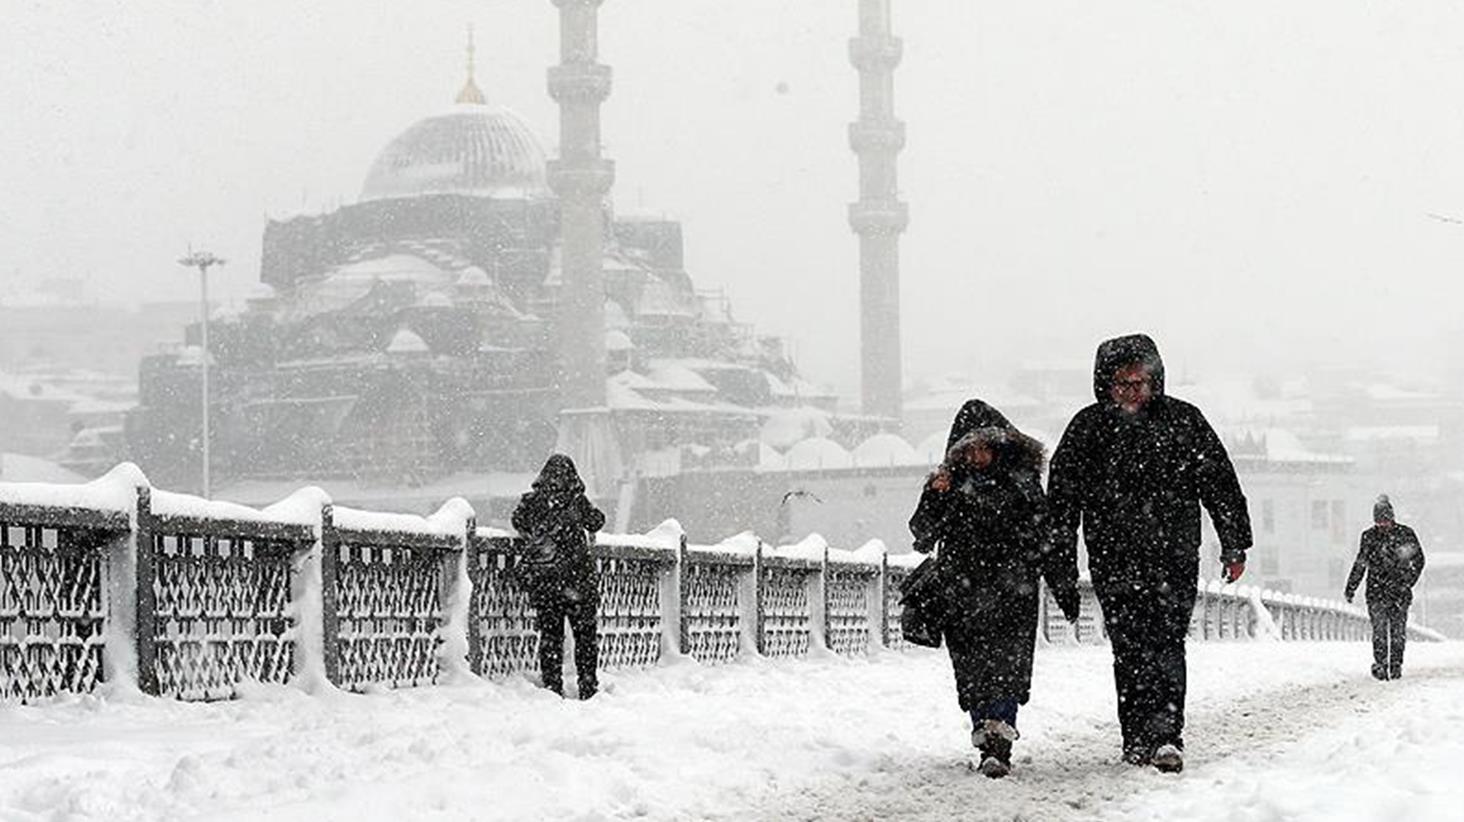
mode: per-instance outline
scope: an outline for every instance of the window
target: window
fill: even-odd
[[[1312,501],[1311,511],[1312,527],[1315,530],[1326,530],[1328,523],[1328,503],[1322,500]]]
[[[1260,552],[1260,574],[1267,576],[1273,576],[1279,574],[1279,557],[1278,552],[1274,547],[1267,545]]]
[[[1273,500],[1267,499],[1262,501],[1261,522],[1262,532],[1268,534],[1273,534],[1275,531],[1275,504]]]
[[[1345,544],[1347,537],[1345,530],[1346,519],[1345,512],[1345,502],[1341,500],[1333,500],[1331,504],[1331,539],[1334,544]]]

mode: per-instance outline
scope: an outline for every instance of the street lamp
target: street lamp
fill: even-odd
[[[211,266],[224,265],[226,261],[207,251],[191,251],[188,255],[179,259],[178,263],[186,267],[197,268],[200,275],[201,297],[201,401],[202,423],[202,497],[210,498],[210,418],[209,395],[209,345],[208,328],[209,318],[207,272]]]

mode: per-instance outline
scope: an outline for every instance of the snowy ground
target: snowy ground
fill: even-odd
[[[414,819],[1063,819],[1316,820],[1458,819],[1464,791],[1464,644],[1411,644],[1405,680],[1383,684],[1367,677],[1368,649],[1363,643],[1199,643],[1192,645],[1188,768],[1179,776],[1119,765],[1108,649],[1061,647],[1039,650],[1032,702],[1021,715],[1015,774],[1003,781],[990,781],[968,770],[967,727],[955,706],[944,652],[886,653],[872,660],[753,661],[716,669],[681,663],[646,672],[609,674],[607,691],[588,703],[559,700],[521,680],[359,696],[310,696],[285,688],[260,689],[242,701],[204,705],[73,697],[37,707],[0,706],[0,820],[166,819],[381,820]]]

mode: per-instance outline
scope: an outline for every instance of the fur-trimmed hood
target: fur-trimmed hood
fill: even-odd
[[[945,462],[948,466],[957,467],[962,464],[961,453],[973,444],[983,444],[993,452],[995,459],[993,466],[999,470],[1013,471],[1024,470],[1040,475],[1046,460],[1046,448],[1040,441],[1021,432],[1014,427],[985,426],[971,431],[958,439],[947,451]]]

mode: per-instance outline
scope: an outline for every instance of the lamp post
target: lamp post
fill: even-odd
[[[224,265],[226,261],[207,251],[191,251],[188,255],[179,259],[178,263],[186,267],[197,268],[200,276],[201,297],[201,392],[202,434],[202,497],[209,498],[211,493],[210,472],[210,417],[209,394],[209,339],[208,334],[209,314],[207,280],[208,268],[217,265]]]

